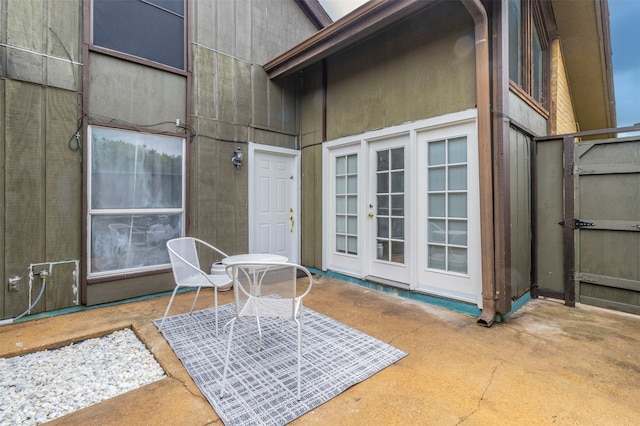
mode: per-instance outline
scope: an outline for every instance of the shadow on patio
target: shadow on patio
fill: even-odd
[[[487,328],[477,326],[475,317],[369,289],[334,279],[319,277],[305,305],[407,352],[408,356],[293,422],[300,425],[423,424],[453,425],[458,424],[635,424],[640,415],[640,317],[580,305],[571,309],[551,300],[532,300],[503,323]],[[54,420],[51,424],[79,425],[94,424],[146,424],[199,425],[222,424],[152,322],[163,315],[168,300],[168,296],[93,309],[0,327],[0,358],[63,345],[130,326],[151,351],[167,373],[167,378]],[[187,312],[191,305],[192,293],[177,295],[171,314]],[[212,294],[206,291],[199,299],[197,309],[212,306]],[[232,292],[220,293],[220,304],[232,302]]]

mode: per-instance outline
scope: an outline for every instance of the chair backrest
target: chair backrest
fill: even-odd
[[[303,299],[309,292],[313,285],[313,278],[310,272],[303,266],[291,263],[269,262],[249,262],[238,264],[234,264],[227,267],[227,273],[233,278],[234,286],[234,294],[237,317],[250,316],[275,317],[295,319],[299,311]]]
[[[201,275],[201,271],[196,244],[196,239],[192,237],[182,237],[168,241],[167,246],[176,284],[182,284],[195,275]]]

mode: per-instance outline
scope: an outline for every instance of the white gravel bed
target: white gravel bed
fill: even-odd
[[[72,412],[153,382],[165,377],[164,371],[144,345],[131,329],[123,329],[103,337],[91,339],[56,349],[37,352],[9,358],[0,358],[0,425],[35,425],[49,421]]]

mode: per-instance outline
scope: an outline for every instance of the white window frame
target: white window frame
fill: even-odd
[[[181,137],[138,132],[101,126],[89,125],[88,130],[88,142],[85,148],[87,152],[87,205],[86,234],[87,275],[88,279],[102,277],[119,276],[127,274],[165,269],[170,266],[168,255],[166,263],[155,264],[135,267],[120,268],[103,271],[93,272],[92,220],[93,217],[108,216],[162,215],[180,215],[179,228],[172,230],[171,237],[183,236],[185,232],[186,190],[186,140]],[[181,206],[177,208],[95,208],[92,204],[92,164],[93,132],[96,128],[112,130],[124,133],[129,133],[133,136],[143,134],[146,138],[155,136],[174,139],[181,141],[181,154],[182,158],[181,165],[182,172],[181,195]]]

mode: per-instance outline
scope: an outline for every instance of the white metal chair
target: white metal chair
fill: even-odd
[[[255,318],[259,336],[259,349],[262,350],[262,329],[260,325],[260,318],[277,318],[294,321],[297,329],[297,399],[300,400],[302,337],[302,321],[303,299],[309,292],[313,284],[313,278],[310,272],[302,266],[291,263],[269,262],[253,262],[249,263],[235,264],[227,266],[227,272],[233,279],[233,284],[235,303],[235,316],[228,324],[229,328],[227,347],[221,384],[220,398],[224,395],[233,338],[234,327],[237,321],[242,318]],[[286,331],[286,327],[282,327],[282,332]]]
[[[197,289],[190,312],[194,309],[201,288],[214,288],[214,294],[215,318],[216,336],[218,333],[218,288],[228,285],[231,281],[230,276],[226,274],[212,275],[204,271],[200,266],[199,255],[205,255],[204,252],[209,256],[215,259],[228,257],[224,252],[210,244],[197,238],[189,237],[182,237],[171,240],[167,242],[167,247],[169,254],[176,286],[173,292],[159,328],[161,330],[177,292],[180,288],[191,287],[196,287]]]

